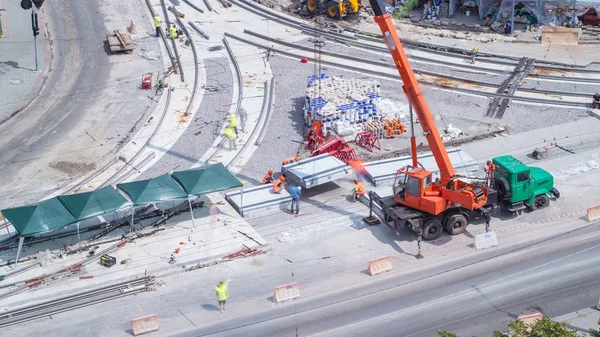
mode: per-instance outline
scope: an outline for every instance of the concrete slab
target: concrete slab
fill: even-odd
[[[225,197],[230,204],[239,214],[243,214],[244,217],[251,217],[268,212],[279,211],[284,209],[286,204],[292,201],[291,195],[285,189],[279,194],[272,192],[272,185],[269,184],[245,189],[236,191],[227,193]]]
[[[340,160],[328,154],[324,154],[301,160],[297,162],[282,166],[281,171],[292,182],[300,184],[303,188],[307,189],[345,177],[352,173],[352,168]]]
[[[392,182],[396,175],[397,170],[404,166],[413,164],[411,156],[399,157],[364,163],[364,167],[367,173],[366,177],[376,186]],[[459,148],[447,149],[450,160],[453,163],[456,173],[468,177],[480,171],[480,164],[471,157],[464,151]],[[439,177],[439,170],[431,152],[418,154],[418,162],[427,170],[433,172],[434,179]]]

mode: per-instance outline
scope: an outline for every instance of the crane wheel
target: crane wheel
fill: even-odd
[[[434,218],[425,222],[423,230],[423,238],[426,240],[434,240],[440,237],[442,233],[442,225],[438,219]]]
[[[329,1],[327,5],[327,16],[333,19],[341,19],[341,14],[340,12],[338,3],[335,1]]]
[[[307,0],[307,10],[311,15],[316,13],[318,10],[318,1],[320,0]]]
[[[530,205],[531,210],[537,210],[542,209],[548,206],[549,204],[549,198],[546,194],[542,194],[535,197],[533,202],[531,206]]]
[[[448,217],[445,222],[445,229],[448,234],[453,235],[458,235],[463,233],[466,229],[468,222],[466,217],[462,214],[453,214]]]

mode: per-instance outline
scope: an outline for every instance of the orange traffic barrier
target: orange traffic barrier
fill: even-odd
[[[520,316],[516,319],[520,321],[521,321],[526,325],[532,325],[539,320],[541,320],[543,317],[544,316],[540,313],[537,313],[533,314]]]
[[[589,222],[595,221],[599,219],[600,219],[600,205],[597,205],[595,206],[590,207],[587,209],[586,220]]]
[[[369,261],[368,273],[372,276],[385,272],[392,270],[392,267],[391,260],[390,256],[386,256],[380,258]]]
[[[149,315],[132,320],[132,334],[135,336],[146,333],[159,330],[158,319],[156,315]]]
[[[296,282],[293,283],[276,287],[274,291],[273,298],[274,303],[279,303],[295,299],[300,297],[299,286],[300,285]]]

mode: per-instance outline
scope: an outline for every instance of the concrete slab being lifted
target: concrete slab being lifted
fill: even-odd
[[[292,199],[290,195],[284,188],[280,194],[272,192],[272,184],[267,184],[245,189],[236,191],[227,193],[225,198],[237,212],[245,217],[254,215],[258,213],[276,210],[283,210],[286,204],[292,201]]]
[[[332,181],[345,177],[352,172],[352,168],[340,160],[328,154],[324,154],[309,158],[283,166],[281,172],[287,177],[288,181],[300,184],[300,186],[307,189]]]
[[[377,187],[383,184],[388,184],[392,182],[396,174],[397,170],[406,165],[410,165],[412,162],[411,156],[398,157],[365,163],[363,165],[367,173],[366,178]],[[454,166],[456,173],[469,177],[476,173],[480,170],[480,164],[459,148],[447,149],[450,160]],[[431,152],[427,152],[418,155],[418,162],[427,170],[433,172],[434,179],[439,177],[439,170]]]

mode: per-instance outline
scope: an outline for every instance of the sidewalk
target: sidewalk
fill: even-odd
[[[585,334],[585,336],[591,336],[586,333],[590,328],[600,328],[598,322],[600,319],[600,311],[596,309],[592,308],[587,308],[572,313],[557,317],[552,320],[560,322],[566,322],[568,327],[576,330],[581,334]]]
[[[40,31],[37,40],[39,67],[41,71],[35,72],[35,60],[33,40],[31,25],[31,11],[23,10],[20,6],[20,1],[12,1],[0,0],[0,14],[3,34],[0,38],[0,93],[0,124],[25,107],[33,100],[41,89],[50,67],[51,55],[44,10],[38,11],[38,16]]]

